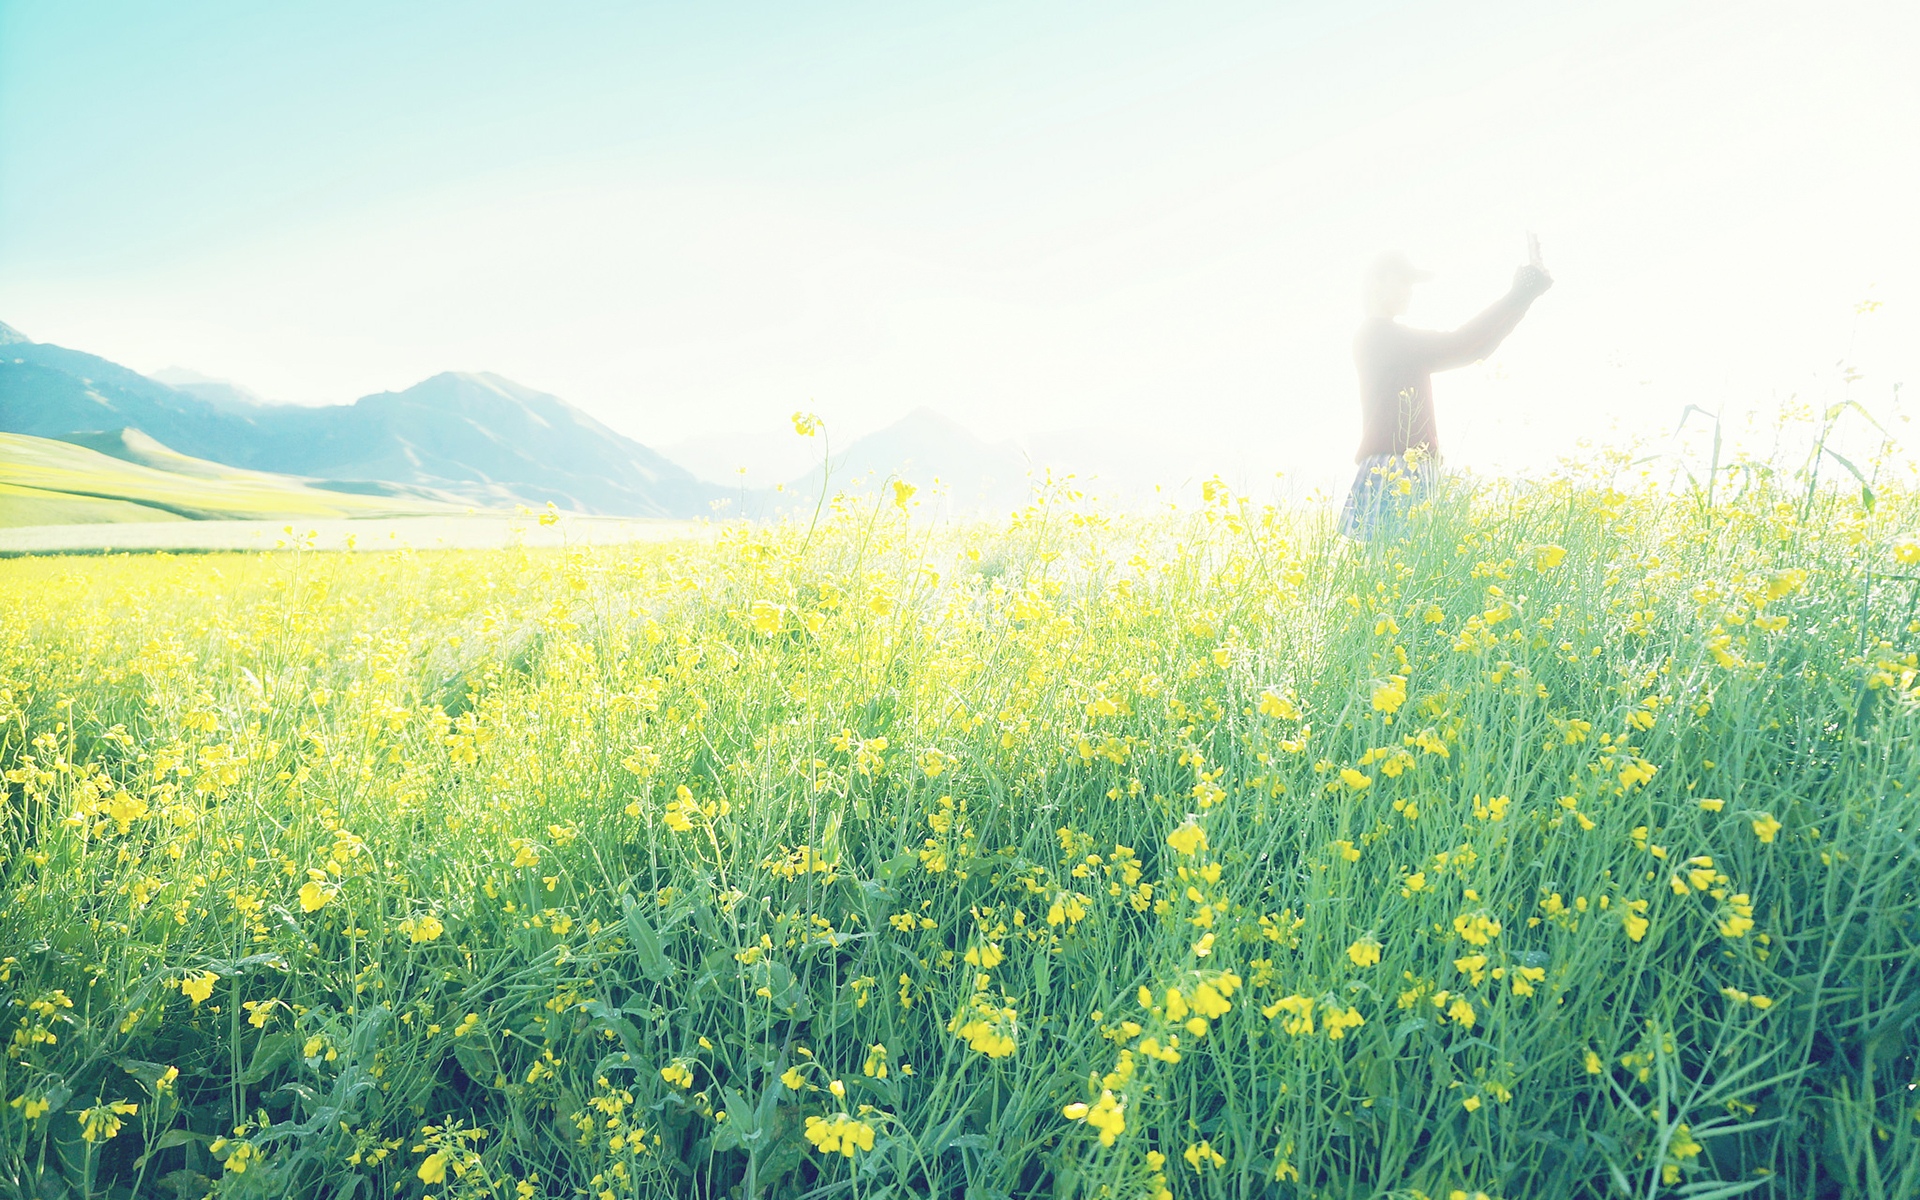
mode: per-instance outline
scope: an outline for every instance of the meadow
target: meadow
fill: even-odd
[[[131,428],[76,436],[89,444],[0,432],[0,532],[19,527],[210,522],[281,518],[305,521],[459,514],[465,505],[428,499],[395,486],[336,484],[226,466],[180,454]],[[365,486],[366,494],[346,489]]]
[[[803,520],[648,546],[17,559],[0,563],[0,1006],[0,1193],[25,1196],[574,1197],[1189,1197],[1899,1197],[1920,1194],[1920,656],[1920,501],[1753,476],[1713,497],[1573,476],[1452,496],[1415,515],[1403,538],[1363,547],[1338,539],[1322,510],[1259,505],[1210,485],[1204,508],[1142,519],[1102,515],[1063,489],[1001,524],[916,522],[905,488]]]

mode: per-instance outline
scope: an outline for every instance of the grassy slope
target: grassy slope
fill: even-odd
[[[179,522],[188,519],[175,513],[124,500],[107,499],[0,482],[0,528],[49,525],[105,524],[139,522]]]
[[[176,454],[152,442],[140,448],[146,461],[131,461],[67,442],[16,434],[0,435],[0,526],[192,519],[335,518],[458,511],[451,506],[409,498],[358,495],[315,488],[297,478],[232,468]]]

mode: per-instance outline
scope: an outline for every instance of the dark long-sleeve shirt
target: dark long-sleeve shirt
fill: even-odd
[[[1535,295],[1517,288],[1456,330],[1447,332],[1412,329],[1385,318],[1370,318],[1360,327],[1354,346],[1363,415],[1363,434],[1356,463],[1375,455],[1403,455],[1418,446],[1437,458],[1439,446],[1432,394],[1431,373],[1480,361],[1492,353],[1524,316]]]

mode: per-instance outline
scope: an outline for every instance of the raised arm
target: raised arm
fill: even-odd
[[[1453,331],[1406,330],[1410,347],[1429,370],[1444,370],[1477,362],[1489,356],[1518,324],[1535,298],[1552,286],[1552,277],[1539,267],[1523,266],[1517,270],[1511,290],[1487,309]]]

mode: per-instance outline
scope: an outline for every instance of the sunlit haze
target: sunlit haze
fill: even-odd
[[[1363,265],[1390,247],[1439,274],[1416,292],[1411,322],[1445,328],[1501,294],[1535,231],[1557,283],[1493,359],[1435,383],[1448,459],[1484,471],[1552,463],[1584,437],[1666,436],[1688,403],[1735,413],[1800,396],[1852,398],[1891,414],[1898,382],[1920,378],[1919,19],[1911,3],[1429,3],[1137,5],[32,5],[0,2],[0,322],[147,371],[183,366],[288,402],[339,403],[449,370],[488,370],[566,398],[643,443],[668,447],[714,433],[778,434],[794,409],[817,410],[839,437],[865,433],[925,405],[988,438],[1115,430],[1246,477],[1346,478],[1359,428],[1351,349]]]

